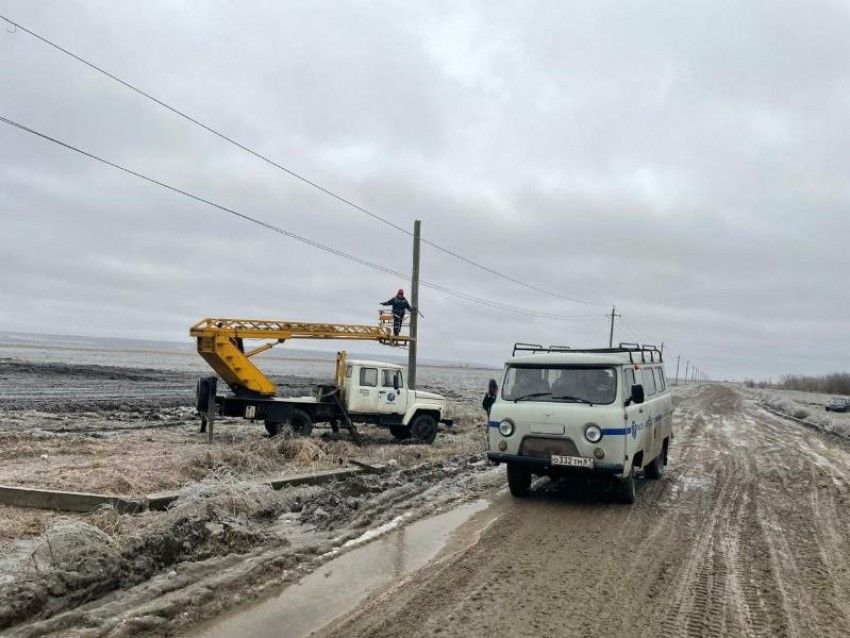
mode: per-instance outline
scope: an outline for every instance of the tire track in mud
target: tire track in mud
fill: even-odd
[[[850,452],[820,435],[769,416],[728,386],[708,385],[688,391],[677,406],[675,434],[667,476],[660,482],[642,481],[635,507],[621,507],[606,500],[604,491],[543,483],[533,498],[523,502],[500,496],[492,509],[498,516],[473,548],[427,567],[399,587],[320,633],[327,638],[355,635],[412,637],[419,636],[556,636],[590,638],[624,634],[657,638],[796,638],[849,636],[850,624],[850,517],[846,507],[850,490]]]

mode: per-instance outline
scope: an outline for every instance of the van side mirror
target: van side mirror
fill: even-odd
[[[399,375],[394,375],[393,380],[393,386],[394,390],[398,391],[400,387],[399,380]]]
[[[645,400],[645,395],[644,386],[641,384],[636,384],[631,386],[631,397],[632,401],[636,404],[642,404]]]

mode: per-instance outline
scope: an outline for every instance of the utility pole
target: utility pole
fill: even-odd
[[[684,382],[687,384],[689,380],[688,373],[689,365],[689,361],[690,360],[686,361],[686,369],[684,377]]]
[[[416,389],[417,342],[418,324],[419,283],[420,257],[420,237],[421,221],[417,219],[414,224],[413,245],[413,258],[411,292],[411,302],[412,308],[409,335],[411,339],[408,346],[409,357],[408,366],[408,389]]]
[[[680,355],[677,356],[676,378],[674,385],[678,385],[679,377],[680,359]]]
[[[609,348],[613,347],[614,323],[616,315],[616,310],[615,306],[612,306],[612,309],[610,325],[609,344]]]

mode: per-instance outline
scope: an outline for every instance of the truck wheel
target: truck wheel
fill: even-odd
[[[313,420],[308,412],[301,410],[293,410],[289,419],[290,426],[295,434],[300,436],[309,437],[311,434],[313,426]]]
[[[280,431],[281,423],[268,420],[264,421],[265,428],[270,437],[274,437],[279,435]]]
[[[528,469],[518,465],[509,463],[507,466],[507,476],[510,493],[515,497],[519,498],[528,496],[530,492],[532,477],[531,473]]]
[[[404,440],[412,438],[412,434],[409,426],[390,426],[389,429],[394,438],[400,440]]]
[[[623,504],[633,504],[636,499],[635,472],[633,465],[627,477],[615,479],[614,493],[616,501]]]
[[[644,474],[647,479],[654,480],[662,479],[664,468],[664,449],[644,468]]]
[[[432,444],[436,437],[438,429],[437,421],[431,415],[425,414],[421,414],[414,418],[410,426],[410,430],[413,436],[425,443]]]

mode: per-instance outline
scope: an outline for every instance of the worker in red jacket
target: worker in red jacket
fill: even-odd
[[[391,306],[393,318],[393,333],[396,337],[399,335],[404,317],[406,311],[414,311],[404,296],[404,290],[399,288],[397,295],[389,300],[380,304],[383,306]]]

